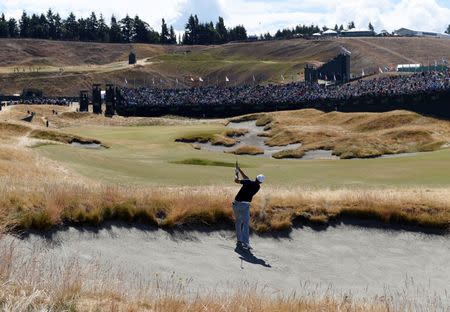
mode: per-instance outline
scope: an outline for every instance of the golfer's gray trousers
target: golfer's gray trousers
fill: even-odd
[[[232,205],[236,221],[236,231],[237,241],[245,244],[249,244],[249,232],[250,210],[250,202],[244,202],[234,201]]]

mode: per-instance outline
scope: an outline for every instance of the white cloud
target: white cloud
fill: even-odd
[[[122,17],[128,14],[133,16],[137,14],[155,28],[159,30],[161,18],[165,18],[169,24],[174,24],[177,30],[182,30],[189,14],[196,13],[202,21],[211,20],[216,21],[219,15],[223,16],[228,26],[244,24],[250,34],[276,30],[283,27],[292,27],[299,24],[314,24],[332,26],[336,24],[345,24],[350,21],[355,21],[357,27],[367,27],[370,20],[377,30],[383,29],[392,30],[402,27],[442,32],[450,22],[450,0],[301,0],[189,0],[149,0],[145,1],[139,0],[98,0],[94,1],[90,0],[0,0],[0,10],[10,16],[19,17],[24,9],[30,13],[39,13],[51,8],[65,16],[72,10],[77,16],[87,16],[93,11],[104,14],[108,20],[111,14]]]

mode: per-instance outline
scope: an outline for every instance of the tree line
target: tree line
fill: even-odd
[[[117,43],[141,43],[164,44],[177,44],[177,38],[174,28],[170,26],[162,19],[160,31],[155,30],[137,15],[133,18],[128,15],[122,19],[117,19],[113,14],[108,24],[102,14],[98,17],[93,11],[88,18],[77,18],[74,13],[70,13],[64,20],[59,13],[54,13],[50,8],[46,13],[29,15],[24,11],[20,19],[6,18],[4,12],[0,16],[0,38],[26,38],[73,41],[83,41]],[[222,17],[219,17],[218,21],[214,26],[213,22],[205,23],[199,22],[197,15],[191,15],[186,23],[184,35],[178,38],[178,42],[189,45],[194,44],[204,45],[209,44],[220,44],[236,40],[245,40],[247,36],[246,29],[240,25],[233,28],[227,28]]]

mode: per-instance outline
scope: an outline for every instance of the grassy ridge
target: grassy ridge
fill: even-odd
[[[117,220],[129,222],[142,222],[165,228],[173,228],[186,225],[196,225],[201,224],[213,227],[219,224],[227,223],[231,225],[234,221],[231,204],[235,190],[221,187],[187,188],[126,188],[114,186],[105,186],[59,185],[47,185],[40,191],[14,191],[2,192],[0,224],[8,224],[14,228],[23,230],[32,229],[49,229],[62,223],[99,225],[108,220]],[[363,191],[343,190],[336,191],[296,189],[292,190],[266,189],[254,201],[251,211],[251,229],[260,233],[290,229],[296,220],[308,223],[323,224],[349,216],[361,219],[379,220],[387,224],[416,225],[425,228],[433,228],[445,231],[450,227],[450,202],[448,189],[418,191],[405,189]]]

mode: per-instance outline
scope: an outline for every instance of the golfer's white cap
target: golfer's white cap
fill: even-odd
[[[263,183],[265,180],[265,176],[261,174],[257,176],[256,179],[259,183]]]

